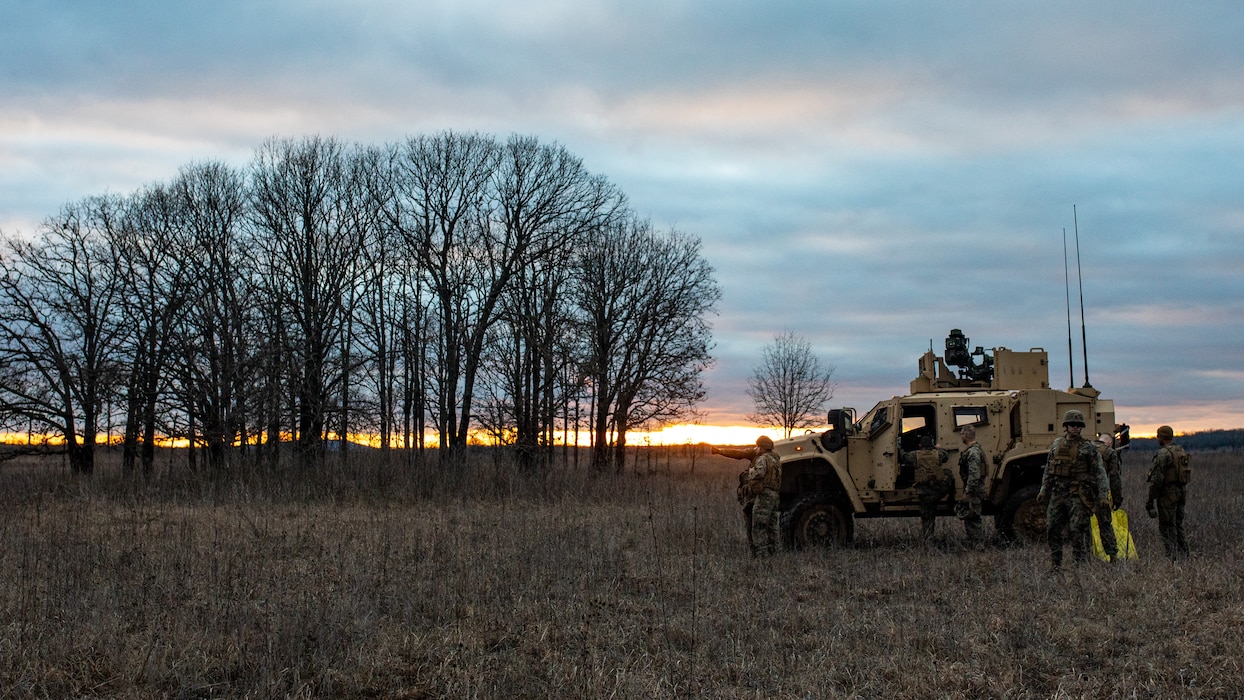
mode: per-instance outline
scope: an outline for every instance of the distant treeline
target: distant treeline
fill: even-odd
[[[1235,429],[1227,430],[1217,429],[1176,436],[1175,441],[1186,448],[1200,450],[1229,449],[1239,449],[1244,448],[1244,429]],[[1149,450],[1155,450],[1159,447],[1156,438],[1133,438],[1131,444],[1134,449]]]
[[[551,454],[555,432],[591,434],[594,465],[620,469],[628,430],[685,419],[704,395],[700,374],[711,364],[709,316],[721,294],[696,236],[656,229],[630,209],[624,193],[560,146],[520,135],[501,140],[488,135],[445,132],[377,146],[346,144],[332,138],[273,139],[261,145],[244,169],[217,162],[188,164],[172,179],[129,194],[104,194],[67,204],[30,236],[0,232],[0,430],[62,436],[74,471],[90,474],[101,434],[121,433],[125,467],[149,471],[158,441],[178,437],[200,447],[208,469],[279,460],[281,443],[294,444],[300,462],[315,464],[335,436],[372,435],[422,457],[425,432],[434,433],[451,457],[482,432],[494,443],[514,446],[522,464],[537,465]]]

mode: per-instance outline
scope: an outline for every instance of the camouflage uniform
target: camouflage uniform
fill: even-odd
[[[1048,500],[1047,514],[1047,537],[1053,569],[1062,565],[1065,527],[1069,530],[1074,561],[1078,564],[1087,560],[1091,518],[1100,500],[1105,499],[1109,484],[1099,451],[1076,432],[1069,431],[1053,442],[1049,451],[1038,498],[1039,502]],[[1062,425],[1083,428],[1084,420],[1080,411],[1069,410]]]
[[[1189,551],[1184,528],[1186,497],[1186,481],[1180,478],[1180,460],[1186,464],[1187,456],[1181,447],[1170,442],[1173,438],[1173,431],[1164,425],[1159,431],[1159,439],[1161,446],[1154,457],[1148,479],[1149,484],[1148,501],[1150,516],[1154,515],[1155,505],[1165,552],[1172,560],[1186,557]]]
[[[738,486],[736,490],[737,499],[742,508],[742,514],[748,542],[749,550],[755,551],[752,532],[752,517],[756,495],[750,493],[746,482],[748,470],[746,469],[738,474]],[[732,450],[722,449],[719,453],[733,457]],[[754,450],[747,450],[752,456],[745,457],[735,457],[752,459],[754,455]]]
[[[903,460],[907,465],[913,467],[915,475],[915,487],[920,504],[921,538],[927,542],[933,539],[938,506],[953,493],[954,484],[950,472],[941,466],[948,461],[948,454],[944,449],[932,447],[931,440],[921,446],[919,451],[904,454]]]
[[[1099,532],[1104,553],[1113,561],[1118,553],[1118,547],[1113,525],[1113,510],[1118,509],[1123,500],[1122,493],[1120,459],[1117,451],[1108,444],[1103,439],[1099,439],[1095,444],[1102,458],[1103,467],[1106,471],[1111,498],[1108,507],[1100,507],[1106,505],[1099,499],[1095,514],[1097,518]]]
[[[779,539],[780,520],[778,511],[781,476],[781,466],[779,457],[772,452],[773,444],[771,439],[763,436],[757,440],[757,446],[745,449],[713,448],[713,452],[730,458],[751,460],[750,467],[739,474],[738,501],[743,508],[742,512],[750,550],[754,556],[766,556],[775,553]]]
[[[961,452],[959,459],[959,471],[964,487],[967,509],[962,518],[968,546],[979,549],[984,543],[984,531],[982,519],[982,502],[985,496],[984,480],[985,464],[985,454],[978,443],[974,442]]]
[[[755,495],[750,519],[749,542],[754,556],[770,556],[776,551],[779,538],[779,490],[781,474],[780,458],[769,450],[758,455],[750,468],[745,473],[746,490]]]

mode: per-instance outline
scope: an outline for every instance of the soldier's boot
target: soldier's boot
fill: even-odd
[[[1176,560],[1178,557],[1177,550],[1177,546],[1173,540],[1173,538],[1163,533],[1162,541],[1163,539],[1163,546],[1167,557],[1172,560]]]
[[[970,549],[977,551],[981,551],[985,550],[986,538],[983,524],[978,515],[964,520],[965,540],[965,546]]]

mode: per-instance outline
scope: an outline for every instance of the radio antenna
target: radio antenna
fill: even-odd
[[[1076,249],[1077,261],[1077,273],[1079,289],[1082,336],[1082,345],[1085,377],[1084,384],[1084,388],[1092,388],[1089,379],[1089,374],[1087,364],[1087,352],[1085,318],[1082,279],[1080,261],[1080,250],[1078,234],[1078,223],[1075,206],[1073,203],[1073,222],[1075,226]]]
[[[1067,241],[1065,227],[1063,227],[1064,264],[1065,280],[1065,291],[1067,311],[1067,325],[1068,345],[1069,367],[1069,382],[1068,387],[1074,387],[1074,359],[1072,345],[1072,337],[1070,307],[1069,296],[1069,281],[1068,260]]]

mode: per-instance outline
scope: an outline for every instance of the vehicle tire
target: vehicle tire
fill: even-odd
[[[837,501],[825,494],[818,494],[802,499],[787,511],[782,513],[781,522],[784,539],[791,548],[799,549],[817,547],[848,546],[852,540],[854,521],[852,514]]]
[[[1019,489],[1012,494],[995,517],[995,526],[1002,541],[1017,544],[1044,542],[1046,537],[1046,507],[1036,501],[1040,486],[1034,484]]]

